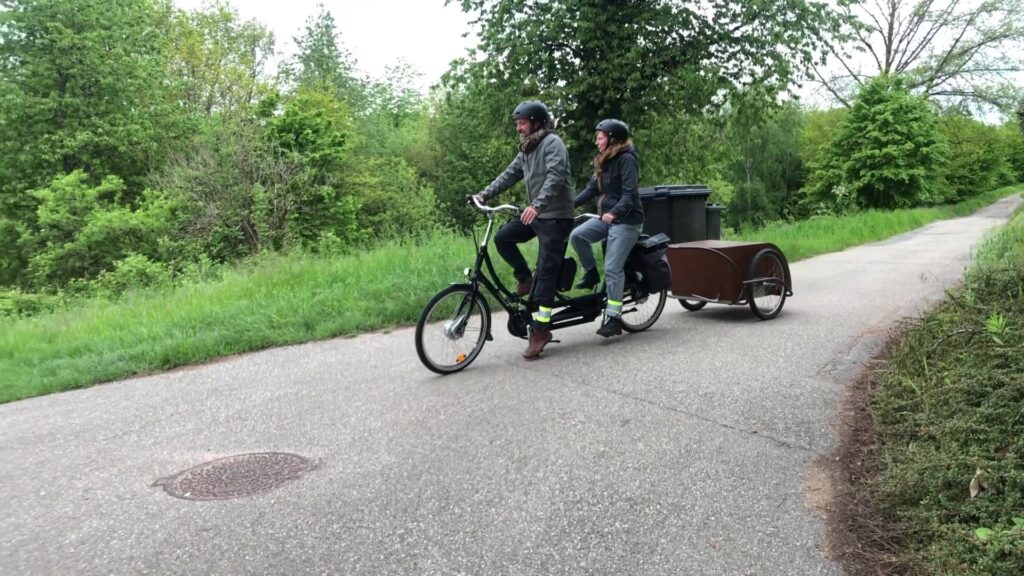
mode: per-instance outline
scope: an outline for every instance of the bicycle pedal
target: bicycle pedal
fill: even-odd
[[[560,343],[561,341],[557,339],[553,339],[549,341],[548,344],[555,343]]]

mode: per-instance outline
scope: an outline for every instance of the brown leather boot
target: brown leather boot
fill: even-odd
[[[527,278],[529,279],[519,281],[515,291],[517,296],[523,297],[528,296],[532,288],[532,278]]]
[[[524,352],[523,357],[528,360],[534,360],[539,358],[543,349],[552,339],[552,335],[550,329],[539,327],[535,325],[532,328],[528,346]]]

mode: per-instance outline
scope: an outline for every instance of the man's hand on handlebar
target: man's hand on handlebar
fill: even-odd
[[[486,204],[486,199],[484,198],[483,193],[478,193],[470,197],[473,202],[482,206]]]
[[[532,221],[536,218],[538,211],[534,206],[529,206],[524,210],[522,211],[521,218],[522,223],[526,225],[530,225]]]

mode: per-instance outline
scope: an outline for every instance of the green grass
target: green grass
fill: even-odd
[[[386,328],[413,323],[429,297],[449,282],[461,279],[463,268],[472,264],[475,246],[472,240],[446,232],[415,241],[392,243],[363,254],[330,258],[303,254],[267,256],[247,267],[230,270],[213,282],[129,294],[117,302],[95,299],[70,309],[23,319],[5,318],[0,337],[0,403],[70,389],[136,374],[148,373],[256,349]],[[511,276],[504,264],[498,269]]]
[[[388,244],[366,253],[348,256],[272,255],[227,272],[212,282],[131,293],[114,302],[95,298],[70,308],[27,318],[4,317],[0,333],[0,403],[204,361],[223,356],[274,346],[413,324],[427,300],[448,283],[462,279],[462,269],[472,264],[475,247],[473,240],[443,231],[419,240]],[[990,193],[956,209],[911,210],[893,213],[870,213],[843,218],[828,218],[771,227],[750,234],[755,239],[777,243],[791,261],[891,236],[937,219],[963,214],[1014,191],[1008,188]],[[511,273],[491,249],[502,277],[511,280]],[[529,261],[535,257],[535,242],[523,250]]]
[[[991,191],[958,204],[948,206],[888,211],[871,210],[844,216],[826,216],[790,223],[776,223],[755,230],[726,234],[724,239],[732,240],[769,242],[778,246],[791,262],[818,255],[842,250],[846,248],[880,240],[918,228],[933,221],[967,215],[978,209],[1020,190],[1020,185]]]
[[[982,244],[962,289],[954,291],[938,309],[908,324],[873,400],[872,410],[876,418],[879,462],[882,472],[877,485],[877,504],[903,537],[903,554],[912,574],[1024,574],[1024,216],[1020,212],[1008,225]],[[972,479],[981,491],[971,498]]]

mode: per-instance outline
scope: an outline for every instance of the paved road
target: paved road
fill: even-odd
[[[973,245],[989,228],[1002,224],[1020,199],[1015,196],[967,218],[941,222],[883,242],[792,264],[795,294],[775,321],[757,322],[747,308],[715,306],[690,314],[671,301],[660,321],[648,332],[606,342],[592,333],[597,324],[565,330],[539,363],[519,359],[523,342],[501,333],[465,373],[437,378],[418,365],[410,329],[270,350],[176,371],[0,406],[0,574],[539,574],[834,575],[842,572],[822,554],[823,524],[807,503],[810,464],[832,448],[831,420],[844,385],[897,319],[933,302],[962,275]],[[319,467],[302,478],[261,496],[202,503],[171,498],[154,481],[220,456],[263,451],[292,452],[319,460]]]

